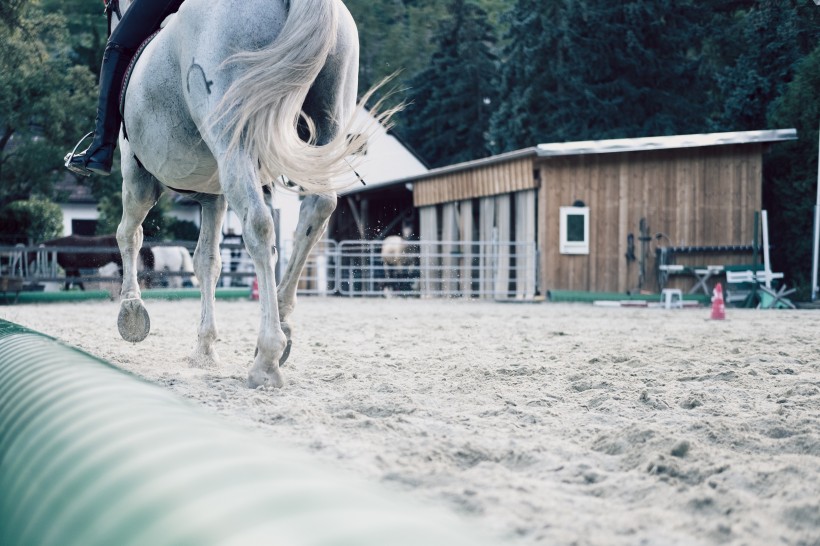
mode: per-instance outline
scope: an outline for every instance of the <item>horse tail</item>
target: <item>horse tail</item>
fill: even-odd
[[[350,184],[350,178],[343,183],[330,181],[353,173],[345,159],[364,147],[371,130],[354,131],[351,127],[341,127],[334,139],[317,147],[315,125],[301,110],[309,91],[335,45],[342,14],[339,0],[290,0],[289,13],[279,36],[266,48],[234,54],[225,63],[240,65],[239,76],[228,89],[217,110],[215,119],[230,137],[228,151],[233,154],[242,146],[259,168],[263,182],[273,181],[285,188],[281,175],[296,182],[305,192],[314,193],[337,189]],[[308,131],[308,139],[300,138],[298,127],[300,120]],[[354,116],[349,120],[334,120],[341,124],[352,124]]]

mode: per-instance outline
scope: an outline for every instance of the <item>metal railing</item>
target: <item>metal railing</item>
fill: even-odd
[[[340,243],[338,260],[339,292],[345,296],[372,296],[395,295],[415,297],[448,297],[510,299],[533,299],[537,288],[537,251],[535,243],[467,241],[406,241],[400,253],[384,252],[386,243],[382,241],[345,241]]]
[[[506,241],[404,241],[397,248],[394,242],[375,241],[344,241],[322,240],[312,250],[299,281],[298,292],[304,295],[327,295],[338,294],[348,297],[371,297],[388,295],[425,298],[448,297],[533,300],[537,290],[537,248],[534,242],[525,243]],[[0,275],[22,277],[26,284],[76,282],[120,282],[120,274],[102,275],[95,269],[83,269],[80,276],[69,279],[58,271],[57,258],[59,253],[96,252],[118,252],[117,248],[37,247],[13,246],[0,247]],[[250,286],[255,275],[253,263],[241,243],[228,243],[221,246],[223,266],[220,282],[221,286]],[[285,270],[294,246],[293,241],[283,241],[279,246],[278,279]],[[183,271],[156,271],[143,276],[152,275],[155,287],[157,278],[191,277],[191,273]],[[168,242],[149,246],[171,246]],[[186,243],[186,247],[190,253],[192,245]]]

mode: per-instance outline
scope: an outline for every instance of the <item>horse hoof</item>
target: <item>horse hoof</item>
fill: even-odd
[[[278,369],[274,370],[269,373],[256,371],[252,369],[249,373],[248,378],[248,388],[255,389],[261,387],[265,387],[282,388],[284,385],[284,379],[281,373]]]
[[[126,299],[121,302],[118,320],[118,329],[121,336],[125,341],[135,343],[144,340],[147,336],[150,330],[150,318],[140,299]]]
[[[188,357],[188,363],[190,368],[209,369],[220,368],[220,359],[214,351],[209,352],[198,352]]]

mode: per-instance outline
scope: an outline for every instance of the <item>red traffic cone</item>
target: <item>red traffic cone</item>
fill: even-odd
[[[251,290],[250,295],[250,299],[253,300],[259,300],[259,293],[258,278],[255,277],[253,281]]]
[[[717,283],[713,291],[711,314],[711,320],[725,320],[725,305],[721,283]]]

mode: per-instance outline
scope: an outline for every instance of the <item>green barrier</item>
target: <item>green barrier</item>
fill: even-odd
[[[73,290],[69,291],[44,292],[21,292],[17,303],[52,303],[82,301],[107,300],[112,299],[112,294],[105,290]],[[168,299],[172,300],[200,298],[200,291],[197,287],[187,289],[147,289],[142,291],[142,299]],[[216,299],[248,299],[250,295],[250,288],[218,288],[215,293]],[[9,301],[13,301],[13,296],[9,296]]]
[[[199,299],[201,294],[199,288],[191,288],[187,289],[146,289],[141,292],[143,299],[169,299],[173,300],[180,299],[190,299],[192,298]],[[246,287],[242,288],[220,288],[216,289],[215,294],[216,299],[238,299],[242,298],[246,299],[250,299],[250,288]]]
[[[464,531],[463,523],[397,500],[372,486],[344,479],[332,471],[307,464],[308,455],[276,447],[265,438],[237,430],[183,402],[169,392],[120,371],[109,364],[41,335],[0,319],[0,527],[0,544],[5,546],[258,545],[475,545],[481,543]]]
[[[47,292],[43,291],[37,292],[20,292],[17,303],[53,303],[80,301],[111,300],[111,292],[104,290],[89,290],[85,291],[75,290],[73,291],[65,291]]]
[[[595,301],[639,301],[660,302],[661,298],[660,294],[630,294],[620,293],[596,292],[550,290],[547,294],[548,300],[552,302],[570,302],[591,303]],[[690,295],[684,295],[683,299],[687,301],[698,301],[699,303],[706,304],[711,302],[710,297],[702,294],[694,294]]]

